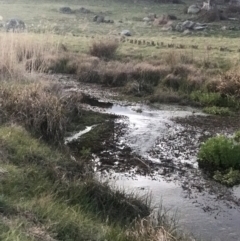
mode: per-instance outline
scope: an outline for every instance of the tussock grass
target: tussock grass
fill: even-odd
[[[96,41],[92,42],[92,43],[89,49],[89,54],[93,56],[99,57],[100,58],[109,59],[113,58],[116,53],[117,50],[119,46],[119,42],[118,42],[114,40],[107,39],[105,40]]]
[[[67,118],[66,117],[66,112],[63,106],[59,97],[48,92],[44,90],[44,86],[40,84],[21,85],[11,84],[12,85],[6,84],[0,86],[0,100],[2,121],[8,121],[10,120],[16,122],[21,123],[37,135],[42,137],[46,140],[56,142],[61,142],[63,139],[65,131]]]
[[[220,76],[220,82],[218,86],[217,85],[217,89],[221,94],[226,95],[235,96],[236,98],[240,98],[240,74],[238,70],[231,70],[225,73]]]

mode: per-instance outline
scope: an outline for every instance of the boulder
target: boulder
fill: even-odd
[[[101,16],[97,15],[95,17],[94,15],[93,21],[99,23],[103,23],[105,18],[103,17],[105,16]]]
[[[121,33],[122,36],[132,36],[131,32],[128,30],[123,30]]]
[[[73,10],[69,7],[61,7],[59,10],[59,12],[66,14],[72,14],[73,12]]]
[[[196,14],[200,12],[202,10],[196,5],[192,5],[188,7],[187,13],[190,14]]]

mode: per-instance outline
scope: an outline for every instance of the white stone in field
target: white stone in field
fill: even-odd
[[[189,6],[187,13],[190,14],[196,14],[200,12],[202,10],[196,5],[193,5]]]
[[[123,30],[121,33],[121,35],[126,36],[132,36],[131,32],[128,30]]]

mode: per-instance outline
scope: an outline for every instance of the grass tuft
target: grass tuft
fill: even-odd
[[[89,50],[89,54],[93,56],[105,59],[110,59],[114,57],[119,46],[119,44],[117,41],[111,40],[102,40],[100,41],[94,41],[90,47]]]

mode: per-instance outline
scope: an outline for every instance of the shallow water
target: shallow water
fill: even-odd
[[[134,105],[124,105],[115,104],[107,110],[96,107],[91,107],[92,110],[110,113],[123,116],[116,121],[124,123],[127,126],[123,135],[117,141],[131,147],[133,153],[156,164],[156,169],[148,176],[138,175],[135,171],[135,169],[121,172],[116,168],[114,172],[112,166],[106,165],[105,171],[101,171],[101,177],[110,179],[110,184],[118,186],[130,191],[135,190],[140,194],[151,193],[154,206],[162,202],[164,206],[172,212],[177,212],[179,219],[179,225],[185,232],[193,234],[198,240],[211,241],[240,241],[240,186],[231,189],[218,184],[204,176],[198,167],[196,158],[200,143],[208,138],[217,134],[232,134],[238,127],[240,129],[239,118],[233,121],[232,119],[206,116],[197,109],[186,107],[167,105],[159,105],[152,108],[145,105],[138,104]],[[82,83],[75,86],[78,92],[82,92],[101,100],[107,102],[117,103],[117,101],[112,101],[111,98],[117,94],[113,91],[109,91],[96,85]],[[95,156],[94,159],[98,160],[97,165],[101,166],[99,157]]]
[[[125,189],[135,189],[141,193],[151,192],[154,206],[162,201],[165,207],[178,212],[180,226],[197,238],[205,240],[223,241],[227,240],[232,241],[240,240],[240,210],[239,206],[240,198],[240,187],[235,187],[233,190],[214,183],[209,180],[204,178],[201,172],[198,168],[196,156],[202,138],[205,138],[218,133],[220,129],[214,124],[205,128],[201,125],[183,125],[174,120],[177,118],[187,118],[185,117],[200,119],[205,115],[195,109],[175,106],[161,105],[156,108],[151,108],[143,105],[135,106],[126,106],[114,105],[107,112],[127,117],[128,118],[120,121],[128,121],[128,127],[126,133],[121,137],[120,142],[123,142],[132,148],[133,152],[151,161],[158,163],[169,161],[175,168],[184,169],[183,174],[179,175],[179,172],[168,173],[168,175],[162,175],[156,172],[156,176],[147,177],[136,175],[115,173],[110,176],[114,184]],[[182,168],[184,163],[190,164],[190,168]],[[228,129],[224,128],[224,133],[228,132]]]

